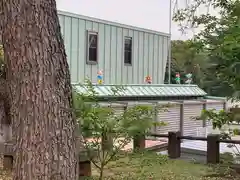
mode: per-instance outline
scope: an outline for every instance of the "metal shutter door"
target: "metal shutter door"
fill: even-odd
[[[201,112],[202,112],[203,106],[202,104],[184,104],[184,112],[183,129],[183,135],[186,136],[197,136],[197,132],[199,128],[203,127],[203,121],[201,120],[193,120],[192,118],[199,116],[200,116]]]
[[[178,104],[174,104],[173,107],[169,107],[167,111],[165,112],[158,112],[157,115],[157,119],[158,121],[162,121],[166,123],[168,124],[165,126],[157,127],[156,129],[156,133],[159,134],[165,134],[169,132],[170,131],[180,131],[180,105]]]

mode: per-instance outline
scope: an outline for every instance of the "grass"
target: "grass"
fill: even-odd
[[[11,173],[12,172],[0,170],[0,180],[12,180]]]
[[[165,156],[157,154],[153,152],[140,152],[138,153],[127,153],[118,155],[115,160],[109,163],[106,167],[104,172],[105,176],[104,180],[236,180],[240,179],[240,176],[230,176],[227,172],[227,168],[222,168],[220,172],[225,172],[225,175],[217,176],[220,175],[216,172],[217,168],[213,168],[202,164],[198,164],[193,162],[189,162],[181,160],[170,160]],[[2,171],[0,171],[0,180],[12,180],[10,173]],[[89,179],[98,179],[98,172],[96,168],[93,168],[93,178]]]
[[[198,164],[185,161],[181,160],[169,160],[166,156],[158,155],[152,152],[144,152],[136,154],[128,154],[120,155],[116,160],[111,162],[106,166],[105,171],[105,180],[217,180],[240,179],[240,177],[235,177],[228,175],[223,176],[225,177],[218,177],[218,175],[213,168],[202,164]],[[93,174],[94,178],[92,179],[97,179],[98,172],[97,169],[93,169]]]

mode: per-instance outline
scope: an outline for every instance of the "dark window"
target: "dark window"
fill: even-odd
[[[126,64],[130,64],[131,66],[132,62],[132,38],[130,37],[125,37],[124,46],[124,63]]]
[[[92,62],[96,63],[98,58],[98,34],[95,32],[88,32],[88,47],[87,58],[87,62]]]

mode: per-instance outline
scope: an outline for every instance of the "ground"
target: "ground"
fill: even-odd
[[[150,152],[132,153],[126,152],[121,154],[113,161],[108,164],[105,169],[105,176],[104,180],[239,180],[240,176],[227,174],[227,168],[224,168],[220,171],[218,168],[218,172],[224,172],[226,174],[219,177],[219,173],[216,172],[216,167],[214,168],[207,166],[208,165],[199,164],[182,160],[169,160],[166,156],[158,155],[154,152]],[[1,171],[0,176],[0,180],[11,180],[11,174],[5,171]],[[97,169],[93,167],[92,171],[94,178],[89,179],[98,179],[98,173]]]
[[[240,177],[235,177],[228,175],[220,177],[218,173],[216,173],[216,169],[202,164],[197,164],[193,162],[189,162],[181,160],[169,160],[166,156],[160,155],[155,154],[157,153],[151,152],[143,152],[145,153],[131,154],[126,154],[122,155],[116,160],[108,164],[105,171],[105,179],[110,180],[121,180],[119,179],[130,180],[226,180],[233,179],[231,180],[240,179]],[[98,171],[94,167],[93,174],[97,180]],[[227,172],[225,167],[223,172]]]

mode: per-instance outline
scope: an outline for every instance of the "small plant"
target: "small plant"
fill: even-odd
[[[234,116],[235,117],[234,113],[223,110],[221,110],[218,112],[214,109],[207,110],[205,108],[202,112],[201,117],[201,119],[206,120],[210,120],[212,123],[213,129],[221,129],[224,125],[228,125],[234,122],[235,120]]]
[[[86,81],[86,84],[80,85],[83,89],[84,87],[87,93],[78,93],[76,89],[74,96],[74,102],[75,114],[77,118],[80,129],[82,136],[81,142],[84,146],[91,161],[100,172],[99,180],[103,180],[104,167],[111,161],[116,159],[119,152],[127,145],[132,141],[133,137],[141,135],[145,135],[152,126],[158,125],[156,126],[164,125],[164,122],[157,123],[153,121],[153,117],[155,114],[156,109],[152,106],[145,106],[139,105],[131,107],[125,107],[125,111],[121,114],[117,114],[114,108],[114,103],[113,101],[105,103],[105,107],[99,99],[98,93],[95,91],[94,87],[90,81]],[[123,93],[124,89],[121,87],[113,87],[111,91],[111,96],[116,98],[119,93]]]

